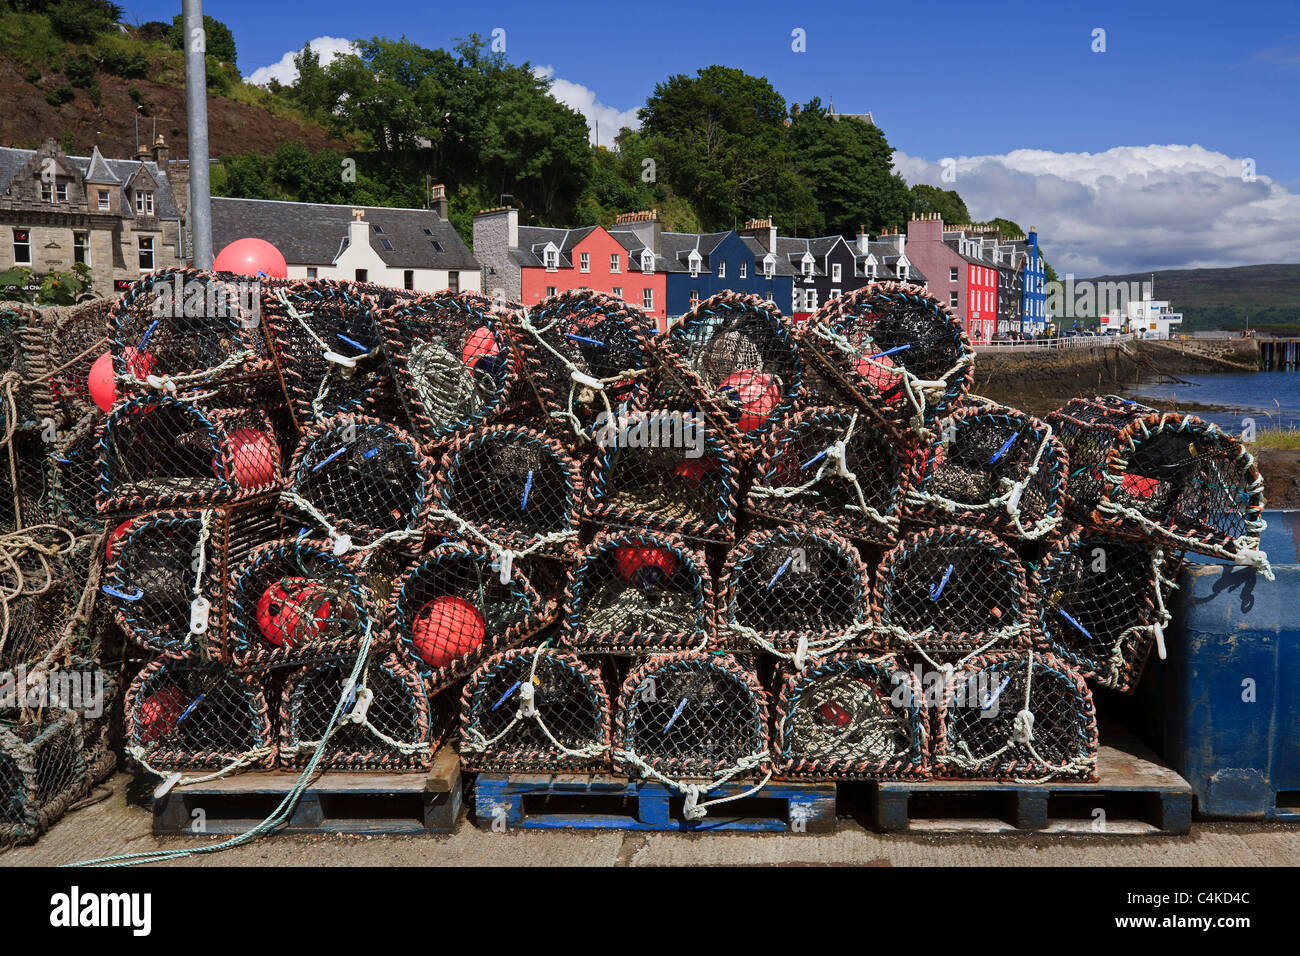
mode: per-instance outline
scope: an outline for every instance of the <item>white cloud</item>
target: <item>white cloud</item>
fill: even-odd
[[[1027,229],[1036,225],[1047,256],[1059,273],[1088,276],[1172,268],[1224,267],[1259,263],[1300,261],[1300,196],[1257,170],[1254,181],[1243,181],[1243,159],[1193,145],[1120,146],[1098,153],[1061,153],[1039,150],[1017,150],[1004,155],[955,156],[955,182],[943,181],[944,163],[895,152],[895,168],[910,184],[923,183],[959,191],[974,219],[1010,218]]]
[[[281,59],[276,63],[258,68],[245,78],[245,82],[256,85],[264,85],[275,79],[285,85],[290,85],[298,79],[298,72],[294,61],[296,56],[301,52],[301,48],[284,53]],[[308,45],[320,58],[321,65],[325,65],[342,55],[357,52],[353,41],[342,38],[323,36],[311,40]]]
[[[599,101],[594,91],[584,86],[554,76],[554,68],[550,66],[533,68],[535,75],[550,82],[550,94],[560,102],[578,111],[586,118],[594,140],[597,133],[599,143],[608,146],[613,145],[615,137],[621,129],[627,127],[635,129],[640,127],[636,108],[620,111]]]

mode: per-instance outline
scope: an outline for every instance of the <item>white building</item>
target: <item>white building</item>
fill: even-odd
[[[1100,316],[1100,328],[1102,332],[1132,333],[1141,337],[1162,339],[1169,338],[1173,331],[1173,326],[1181,324],[1183,314],[1171,311],[1169,300],[1155,300],[1145,297],[1139,300],[1131,300],[1125,303],[1125,308],[1108,312]]]
[[[239,238],[256,237],[271,243],[284,255],[290,279],[319,278],[359,281],[426,292],[451,291],[481,291],[481,267],[446,217],[445,197],[434,210],[322,204],[212,197],[213,253]]]

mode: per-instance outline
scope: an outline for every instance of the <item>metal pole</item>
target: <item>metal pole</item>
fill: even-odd
[[[206,103],[206,70],[205,51],[206,45],[201,0],[183,0],[183,20],[185,45],[187,121],[190,171],[190,216],[194,268],[205,270],[210,269],[213,263],[211,224],[208,129]]]

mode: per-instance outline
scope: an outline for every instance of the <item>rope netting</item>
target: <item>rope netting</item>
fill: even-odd
[[[110,350],[109,319],[115,300],[98,298],[67,308],[43,308],[45,327],[39,350],[40,383],[31,383],[37,396],[33,401],[42,405],[47,396],[50,403],[49,411],[38,408],[37,419],[52,418],[59,427],[71,426],[89,414],[102,414],[89,393],[89,375],[97,359]],[[37,354],[35,343],[28,340],[29,355]]]
[[[691,648],[702,649],[713,642],[716,606],[705,554],[691,549],[681,537],[666,532],[646,531],[602,531],[579,553],[568,582],[563,641],[580,652],[606,651],[638,651]]]
[[[1074,398],[1045,418],[1067,451],[1070,469],[1066,485],[1066,508],[1071,519],[1082,524],[1088,523],[1107,488],[1105,476],[1111,451],[1115,446],[1119,433],[1135,419],[1155,410],[1113,394],[1092,399]]]
[[[782,683],[774,717],[774,745],[779,769],[785,774],[824,779],[901,779],[924,778],[931,776],[929,716],[918,677],[896,655],[871,656],[844,652],[788,672]]]
[[[273,367],[260,320],[262,291],[260,281],[194,270],[179,269],[154,272],[136,281],[114,302],[108,316],[109,345],[119,395],[159,392],[181,394],[217,384],[270,373]]]
[[[190,506],[204,506],[239,500],[279,490],[282,482],[282,464],[272,425],[264,409],[253,407],[213,407],[197,399],[161,395],[124,400],[115,406],[104,422],[99,444],[100,461],[98,506],[101,511],[137,511]]]
[[[588,290],[571,290],[545,299],[525,312],[521,310],[511,315],[516,340],[522,354],[524,372],[553,432],[579,444],[591,438],[601,416],[613,416],[620,409],[641,407],[649,388],[649,375],[654,365],[647,351],[646,340],[656,332],[653,320],[614,296]]]
[[[600,674],[576,656],[541,647],[511,650],[490,657],[467,679],[461,696],[460,723],[460,753],[466,769],[528,772],[547,771],[598,770],[609,766],[611,713],[610,701]]]
[[[1179,555],[1168,555],[1163,548],[1146,543],[1110,537],[1090,530],[1077,530],[1045,557],[1039,571],[1043,646],[1098,684],[1127,694],[1135,691],[1153,644],[1163,659],[1166,655],[1165,632],[1171,618],[1166,603],[1175,583]]]
[[[422,452],[412,436],[394,425],[368,416],[341,414],[317,422],[305,429],[290,469],[288,485],[280,499],[288,514],[306,521],[311,528],[325,533],[342,554],[355,549],[371,550],[390,543],[413,549],[424,536],[433,502],[435,463]]]
[[[445,293],[401,301],[376,313],[375,320],[383,340],[383,346],[415,434],[425,447],[443,444],[477,423],[489,421],[506,407],[518,375],[521,361],[504,323],[489,298],[469,292]]]
[[[238,770],[275,767],[277,748],[265,694],[261,684],[250,675],[242,675],[222,664],[160,659],[146,665],[128,688],[125,699],[126,752],[137,764],[156,775],[182,770],[216,770],[218,776]]]
[[[528,641],[559,616],[559,605],[553,596],[544,596],[535,589],[523,562],[503,581],[496,555],[489,548],[472,541],[449,541],[435,547],[409,567],[397,582],[386,622],[386,632],[403,658],[417,669],[430,694],[436,694],[460,679],[490,656]]]
[[[522,556],[535,553],[570,556],[578,529],[582,490],[579,466],[562,443],[538,430],[504,423],[477,428],[454,442],[441,459],[435,485],[434,524],[439,528],[490,547],[504,565],[502,575],[508,576],[510,564]]]
[[[287,677],[281,698],[279,759],[282,767],[303,768],[328,734],[340,694],[347,694],[346,715],[337,731],[330,736],[317,766],[329,770],[385,770],[428,769],[434,752],[448,733],[454,716],[454,703],[447,693],[429,699],[416,672],[403,664],[395,655],[369,660],[358,683],[350,683],[351,663],[343,662],[310,665]]]
[[[795,339],[789,323],[773,303],[756,296],[727,291],[715,295],[695,305],[663,335],[650,340],[666,378],[692,405],[696,405],[729,445],[741,457],[750,457],[773,427],[802,397],[802,371]]]
[[[910,534],[886,554],[878,570],[872,598],[880,637],[887,646],[922,653],[974,652],[1028,645],[1032,624],[1032,603],[1024,566],[1014,549],[989,531],[969,527],[943,526]]]
[[[48,709],[37,718],[25,720],[17,710],[0,710],[0,850],[34,840],[65,813],[70,806],[86,794],[93,784],[83,745],[81,716],[72,710]]]
[[[52,521],[79,531],[96,532],[102,530],[105,522],[96,505],[98,488],[100,428],[105,416],[97,409],[87,413],[67,432],[59,432],[46,457],[45,485]]]
[[[970,660],[949,672],[941,705],[936,712],[934,759],[935,775],[1014,780],[1018,782],[1039,783],[1059,779],[1095,780],[1098,746],[1096,715],[1092,695],[1082,676],[1054,655],[1024,651],[991,653]]]
[[[781,421],[761,449],[746,501],[746,512],[787,524],[823,528],[874,544],[893,544],[898,537],[901,494],[908,452],[859,413],[832,407],[805,408]]]
[[[227,599],[229,657],[238,667],[267,666],[355,657],[364,643],[369,644],[374,618],[374,598],[353,558],[337,556],[331,543],[302,536],[270,542],[254,547],[231,573]]]
[[[1035,540],[1056,535],[1064,519],[1064,493],[1069,463],[1064,449],[1048,424],[1019,410],[990,404],[965,405],[935,424],[936,438],[919,456],[909,473],[903,512],[909,521],[942,524],[954,523],[985,527],[1022,540]]]
[[[731,642],[766,652],[802,668],[807,661],[822,658],[841,650],[867,646],[872,640],[875,622],[871,611],[869,570],[855,547],[845,538],[828,530],[756,530],[742,538],[727,557],[720,584],[720,636],[727,636]]]
[[[817,363],[822,376],[889,427],[927,437],[935,421],[945,415],[969,390],[973,380],[974,355],[960,318],[922,287],[896,282],[874,283],[827,301],[799,330],[798,337],[809,363]]]
[[[686,795],[683,815],[689,820],[701,820],[708,807],[738,799],[759,791],[773,775],[766,695],[754,674],[725,653],[686,652],[648,657],[630,672],[622,685],[616,717],[614,762],[628,773],[657,781]],[[749,779],[762,778],[747,791],[702,802],[699,797],[734,779]]]

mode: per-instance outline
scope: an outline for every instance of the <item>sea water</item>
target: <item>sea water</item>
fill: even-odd
[[[1241,432],[1244,418],[1254,418],[1258,430],[1279,428],[1285,429],[1300,428],[1300,371],[1265,371],[1256,373],[1238,373],[1183,376],[1190,384],[1144,384],[1131,387],[1124,392],[1127,396],[1161,410],[1174,410],[1180,403],[1213,406],[1215,410],[1189,409],[1190,413],[1216,424],[1232,433]]]

